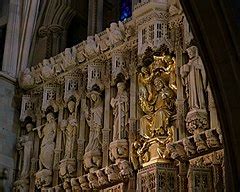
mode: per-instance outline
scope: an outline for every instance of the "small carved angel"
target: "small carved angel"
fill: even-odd
[[[96,34],[95,35],[95,40],[97,44],[97,45],[100,49],[101,52],[102,50],[102,52],[107,50],[108,49],[108,45],[106,43],[103,39],[101,40],[99,36]]]
[[[124,40],[124,36],[121,31],[117,24],[118,23],[111,23],[110,26],[111,27],[106,29],[109,39],[110,42],[112,46],[116,43],[120,41]]]
[[[53,77],[54,73],[54,69],[52,65],[50,64],[49,60],[45,59],[44,58],[41,69],[41,73],[42,79],[46,80],[52,77]]]

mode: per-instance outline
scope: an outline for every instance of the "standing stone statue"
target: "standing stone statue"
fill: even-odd
[[[76,140],[77,126],[76,114],[75,112],[76,104],[74,101],[70,100],[67,105],[69,110],[70,114],[67,120],[68,121],[64,121],[64,125],[62,126],[62,130],[64,134],[65,151],[64,158],[73,158],[74,148],[75,138]]]
[[[26,125],[26,129],[27,133],[19,138],[17,145],[19,148],[20,146],[23,151],[22,156],[20,162],[21,162],[20,169],[20,178],[23,179],[29,177],[30,166],[31,162],[31,157],[33,150],[33,138],[31,132],[33,127],[32,123],[27,123]]]
[[[103,102],[101,98],[100,93],[96,92],[97,91],[92,91],[90,94],[91,104],[91,108],[92,109],[84,111],[86,112],[86,121],[90,128],[89,139],[88,145],[86,147],[85,152],[87,152],[91,150],[100,149],[101,147],[101,143],[100,139],[102,126],[103,118]]]
[[[91,101],[91,105],[90,109],[85,106],[85,115],[87,123],[90,129],[89,136],[89,141],[85,149],[84,162],[84,166],[87,171],[92,172],[98,169],[101,165],[102,158],[101,149],[101,132],[103,120],[103,102],[100,93],[96,91],[92,91],[87,95],[89,96]]]
[[[55,144],[55,140],[57,125],[54,116],[54,114],[50,112],[50,113],[47,114],[47,122],[43,128],[41,127],[38,127],[37,129],[39,137],[42,140],[40,148],[39,163],[39,169],[41,170],[45,168],[48,170],[52,170],[54,153]],[[41,129],[42,128],[42,131]]]
[[[111,105],[113,108],[114,119],[113,134],[113,141],[120,139],[126,139],[127,135],[127,130],[126,130],[128,122],[129,112],[129,99],[127,91],[125,89],[125,84],[122,82],[121,82],[117,84],[118,92],[117,91],[117,96],[111,100]]]
[[[196,46],[192,46],[187,49],[187,52],[189,56],[189,62],[181,67],[181,73],[183,80],[183,82],[186,87],[186,92],[188,99],[189,106],[190,110],[193,109],[205,109],[206,107],[204,94],[207,87],[205,70],[204,69],[201,59],[198,54],[197,48]]]
[[[202,131],[208,128],[209,127],[208,122],[208,116],[206,108],[205,95],[207,87],[206,75],[205,72],[201,59],[198,54],[197,48],[196,46],[192,46],[187,49],[187,52],[189,56],[189,62],[181,67],[180,72],[183,79],[183,83],[185,86],[186,95],[188,100],[189,110],[189,111],[186,118],[186,127],[189,133],[194,134]]]

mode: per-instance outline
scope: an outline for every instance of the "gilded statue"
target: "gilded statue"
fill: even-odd
[[[114,99],[113,97],[111,101],[111,105],[113,108],[114,119],[113,132],[113,140],[124,139],[126,139],[127,134],[127,130],[126,130],[128,122],[129,114],[129,99],[127,91],[125,89],[125,83],[121,82],[120,81],[117,85],[118,90],[117,95]]]
[[[156,134],[158,135],[162,135],[167,132],[167,130],[169,126],[169,122],[170,118],[175,112],[175,100],[176,96],[173,90],[167,86],[163,79],[160,77],[156,77],[153,82],[153,87],[157,94],[155,94],[152,101],[150,102],[146,102],[142,104],[142,108],[151,108],[151,111],[149,112],[140,119],[141,135],[144,137],[152,137]]]
[[[168,151],[165,146],[173,141],[174,126],[173,125],[173,117],[176,113],[176,108],[175,104],[176,100],[176,93],[177,89],[176,82],[175,66],[175,62],[174,58],[169,55],[163,53],[159,56],[153,56],[153,61],[144,64],[141,68],[140,72],[138,76],[139,90],[139,103],[141,108],[143,112],[143,115],[140,119],[140,139],[132,146],[131,155],[131,160],[136,170],[140,163],[141,164],[158,160],[159,161],[165,161],[165,159],[169,157]]]

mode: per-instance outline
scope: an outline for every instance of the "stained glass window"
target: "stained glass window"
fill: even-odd
[[[120,20],[123,21],[132,16],[132,0],[122,0],[121,3],[121,9]]]

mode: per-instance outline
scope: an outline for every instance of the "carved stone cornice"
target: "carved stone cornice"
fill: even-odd
[[[176,142],[171,143],[167,145],[167,148],[170,152],[172,158],[183,162],[203,155],[208,154],[221,149],[223,148],[222,135],[217,129],[210,129],[194,135],[183,139]]]
[[[73,191],[77,189],[80,190],[98,190],[113,186],[119,184],[123,182],[128,182],[129,178],[133,176],[133,170],[130,164],[127,160],[122,160],[124,161],[121,161],[116,164],[112,164],[108,166],[90,173],[84,175],[79,177],[71,178],[70,181],[65,181],[69,184],[71,184],[71,187]],[[59,185],[60,186],[64,186],[64,183]],[[48,190],[56,188],[54,186],[53,188],[48,188],[50,189]]]

